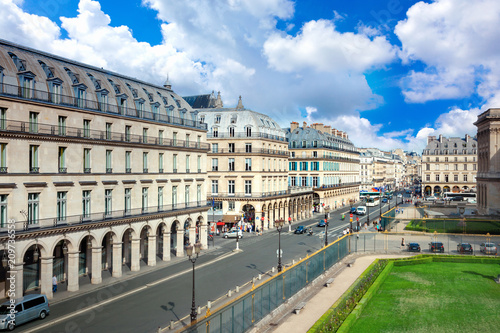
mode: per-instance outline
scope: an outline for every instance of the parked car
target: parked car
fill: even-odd
[[[468,253],[472,254],[473,253],[473,249],[471,245],[472,244],[466,243],[462,243],[457,245],[457,252],[462,253]]]
[[[231,230],[225,233],[224,233],[223,237],[226,238],[237,238],[235,237],[243,238],[243,234],[241,230],[231,229]]]
[[[355,208],[357,207],[351,207],[350,209],[350,213],[353,214],[355,214],[357,209]]]
[[[304,226],[297,226],[294,232],[296,234],[301,234],[306,233],[307,230],[306,229]]]
[[[402,194],[398,194],[397,197],[398,198],[402,198]]]
[[[497,252],[497,248],[495,244],[493,243],[488,242],[486,243],[482,243],[480,246],[480,252],[487,254],[496,254]]]
[[[326,224],[324,220],[321,220],[317,225],[317,227],[326,227]]]
[[[365,215],[366,213],[366,207],[364,206],[358,206],[356,210],[356,214],[359,215]]]
[[[429,243],[429,251],[432,252],[439,252],[444,253],[444,247],[442,242],[433,242]]]
[[[420,252],[421,250],[420,245],[417,243],[410,243],[406,246],[408,247],[408,252]]]
[[[14,330],[15,327],[19,325],[38,318],[43,319],[49,314],[49,304],[46,296],[39,294],[30,294],[16,300],[15,311],[15,316],[12,316],[9,306],[11,301],[8,301],[0,305],[0,329]]]
[[[385,203],[389,202],[388,201],[388,200],[385,196],[383,199],[382,197],[382,202]]]

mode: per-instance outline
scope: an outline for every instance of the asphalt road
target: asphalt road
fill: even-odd
[[[49,332],[155,332],[158,327],[164,327],[172,320],[176,321],[190,314],[192,294],[192,264],[186,260],[121,283],[99,289],[85,295],[52,305],[50,316],[43,321],[38,320],[21,326],[16,330],[24,331]],[[235,240],[216,237],[216,250],[200,256],[196,263],[196,304],[203,306],[210,300],[214,300],[226,294],[228,290],[245,283],[255,277],[268,271],[277,264],[278,232],[274,230],[258,237],[253,233],[244,233],[244,238],[239,240],[241,252],[231,252],[235,247]],[[317,223],[324,218],[324,214],[317,214],[312,218],[299,224],[307,227],[311,226],[314,232],[313,236],[290,233],[285,225],[281,234],[281,245],[283,252],[282,264],[286,264],[317,251],[324,243],[325,228],[316,227]],[[330,242],[335,240],[349,224],[349,207],[344,207],[330,213],[328,232],[328,238]],[[370,221],[376,220],[379,215],[379,209],[370,209]],[[361,226],[366,221],[367,215],[359,217]],[[382,207],[383,213],[389,207],[385,203]],[[93,308],[80,314],[78,312],[89,307]],[[343,222],[340,217],[342,213],[347,215]],[[396,203],[394,197],[391,207]],[[356,222],[354,214],[353,227]]]

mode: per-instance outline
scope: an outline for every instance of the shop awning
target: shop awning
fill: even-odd
[[[223,222],[217,222],[217,226],[223,226],[226,224]]]

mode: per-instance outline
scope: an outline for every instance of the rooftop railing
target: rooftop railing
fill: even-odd
[[[245,149],[231,149],[225,148],[223,149],[219,148],[215,151],[213,150],[209,151],[209,154],[230,154],[234,153],[253,154],[269,154],[274,155],[289,156],[289,152],[287,151],[282,151],[271,149],[260,148],[260,149],[253,148],[250,152]]]
[[[266,133],[255,132],[252,132],[251,134],[244,132],[239,132],[231,133],[223,132],[225,133],[217,132],[217,134],[213,133],[207,133],[207,138],[210,139],[217,139],[240,138],[262,138],[275,140],[280,141],[286,142],[289,140],[285,137]]]

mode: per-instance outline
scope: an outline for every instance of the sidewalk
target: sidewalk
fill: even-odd
[[[323,284],[319,284],[312,289],[316,294],[306,302],[306,306],[301,310],[299,314],[295,314],[289,311],[287,315],[279,321],[277,326],[267,325],[258,332],[288,333],[293,332],[307,332],[315,323],[342,295],[359,277],[376,258],[400,258],[407,255],[366,255],[368,256],[357,257],[353,266],[344,268],[335,274],[328,275],[328,277],[334,276],[335,280],[330,287],[324,287]],[[274,325],[277,323],[273,321]]]

